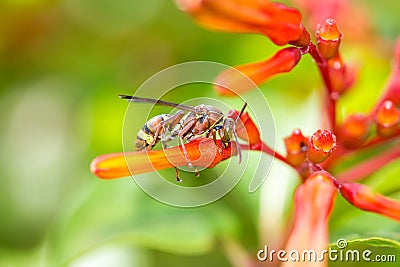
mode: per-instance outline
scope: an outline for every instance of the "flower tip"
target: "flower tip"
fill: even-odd
[[[340,31],[338,27],[335,19],[329,18],[328,17],[323,24],[319,24],[318,23],[316,32],[317,38],[320,38],[324,40],[329,40],[334,41],[339,39],[342,37],[342,33]]]
[[[307,157],[311,162],[316,163],[320,163],[326,159],[330,155],[335,151],[337,145],[336,140],[336,136],[329,131],[325,130],[317,130],[310,138],[308,144]]]
[[[119,153],[116,153],[101,155],[93,159],[90,165],[90,170],[93,174],[102,179],[111,179],[125,177],[130,175],[130,173],[125,160],[125,156],[123,152]]]

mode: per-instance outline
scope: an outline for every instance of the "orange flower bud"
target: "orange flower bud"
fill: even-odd
[[[377,193],[373,193],[367,186],[361,184],[353,183],[344,183],[339,186],[339,190],[343,197],[349,202],[353,205],[363,210],[374,212],[391,218],[400,222],[400,202],[396,200],[390,199],[382,195]]]
[[[384,137],[389,137],[396,133],[399,127],[400,117],[400,113],[392,101],[388,100],[384,102],[379,106],[375,115],[375,121],[377,125],[377,130],[378,134]]]
[[[293,131],[293,132],[290,136],[285,138],[284,140],[286,148],[287,155],[286,157],[289,163],[290,162],[293,166],[297,166],[300,164],[305,160],[308,144],[308,138],[304,137],[300,129],[297,129]]]
[[[181,145],[161,150],[144,151],[120,153],[115,153],[98,156],[91,162],[90,171],[100,178],[105,179],[111,179],[134,175],[180,166],[187,166],[187,162],[183,153]],[[190,142],[184,145],[193,166],[212,168],[220,162],[229,158],[233,155],[237,154],[236,142],[231,142],[229,146],[225,148],[219,139],[215,145],[214,140],[207,138],[201,138]]]
[[[259,143],[261,142],[259,130],[258,129],[249,115],[248,112],[244,112],[240,117],[240,124],[238,121],[236,128],[236,133],[240,139],[247,141],[250,145],[254,145]],[[230,110],[227,116],[236,120],[236,119],[239,114],[240,113],[236,110]]]
[[[337,54],[337,55],[328,60],[329,74],[331,82],[332,90],[332,91],[337,93],[340,94],[344,93],[354,82],[356,73],[354,69],[349,68],[348,66],[344,64],[339,54]]]
[[[321,55],[327,60],[337,55],[342,35],[338,28],[335,19],[328,19],[322,24],[318,24],[316,32],[317,42],[318,49]]]
[[[360,146],[365,143],[369,136],[370,132],[370,128],[371,124],[369,118],[362,114],[356,113],[357,114],[352,114],[346,118],[343,124],[340,129],[340,139],[343,144],[344,145],[349,148],[356,148]]]
[[[254,83],[258,85],[264,82],[269,78],[279,73],[289,72],[291,70],[297,65],[301,57],[301,53],[300,49],[293,47],[289,47],[279,51],[271,58],[261,62],[238,66],[234,67],[238,70],[250,78]],[[254,85],[248,81],[248,79],[235,70],[229,69],[223,72],[215,79],[215,88],[220,95],[229,95],[233,96],[244,92],[253,89]]]
[[[297,10],[288,7],[280,3],[273,3],[265,0],[263,1],[250,0],[252,1],[234,0],[176,0],[179,7],[184,11],[189,13],[201,24],[207,27],[220,30],[235,32],[241,32],[258,33],[268,36],[276,45],[283,45],[287,44],[291,41],[299,40],[302,36],[301,19],[301,14]]]
[[[295,215],[294,224],[287,243],[285,247],[285,251],[297,250],[296,251],[314,250],[318,256],[328,247],[329,240],[328,225],[328,219],[332,209],[333,204],[337,191],[335,186],[331,179],[323,172],[316,172],[309,177],[305,182],[296,189],[295,198]],[[307,267],[311,265],[320,267],[327,266],[327,257],[325,261],[318,261],[311,264],[307,261],[299,261],[294,265]],[[294,262],[288,261],[281,263],[280,267],[292,267]]]
[[[309,140],[307,154],[307,158],[313,163],[319,163],[325,160],[329,155],[335,151],[336,147],[336,136],[329,131],[325,130],[318,130],[311,136]]]

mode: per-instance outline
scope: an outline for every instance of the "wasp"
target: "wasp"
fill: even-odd
[[[227,147],[234,137],[237,144],[238,144],[238,138],[236,132],[236,125],[238,120],[246,108],[247,103],[244,104],[236,120],[225,116],[221,110],[214,106],[201,104],[196,106],[190,106],[149,98],[145,98],[126,95],[119,95],[120,99],[125,99],[130,102],[149,103],[177,108],[179,110],[174,114],[161,114],[154,117],[147,121],[143,127],[139,131],[135,143],[135,151],[151,150],[160,140],[165,148],[168,146],[168,142],[176,138],[179,138],[183,153],[189,167],[193,167],[185,147],[185,140],[189,142],[204,135],[209,138],[211,135],[215,143],[218,134],[224,147]],[[242,158],[240,146],[238,145],[239,163],[240,163]],[[181,181],[178,170],[175,166],[177,181]],[[197,169],[195,166],[195,175],[200,176]]]

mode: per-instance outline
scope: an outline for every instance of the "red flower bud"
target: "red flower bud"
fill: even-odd
[[[284,140],[286,148],[287,155],[286,158],[293,166],[297,166],[302,163],[305,159],[308,145],[308,138],[304,137],[300,129],[297,129],[293,131],[293,132],[290,136],[285,138]]]
[[[369,118],[359,113],[355,113],[357,114],[352,114],[346,118],[343,124],[340,129],[340,139],[344,146],[351,148],[356,148],[360,146],[365,143],[369,136],[370,132],[370,128],[371,124]]]
[[[238,0],[176,0],[177,4],[182,10],[191,14],[200,24],[213,29],[235,32],[241,32],[258,33],[268,36],[276,45],[283,45],[287,44],[291,41],[295,41],[301,39],[304,31],[301,27],[301,15],[297,10],[288,7],[280,3],[273,3],[265,0],[263,1],[252,0],[248,1]]]
[[[353,205],[361,209],[368,211],[374,212],[391,218],[400,222],[400,202],[386,197],[380,194],[371,192],[369,188],[364,185],[355,183],[344,183],[339,186],[339,190],[343,197],[349,202]]]
[[[91,172],[100,178],[107,179],[117,178],[165,169],[180,166],[187,166],[187,162],[180,145],[162,150],[157,150],[120,153],[107,154],[96,157],[91,163],[90,168]],[[225,148],[219,139],[215,145],[214,140],[207,138],[201,138],[190,142],[184,145],[193,166],[212,168],[220,162],[229,158],[233,155],[237,154],[236,142],[231,142],[229,146]]]
[[[289,72],[291,70],[297,65],[301,57],[301,53],[300,49],[293,47],[289,47],[279,51],[271,58],[265,61],[234,67],[242,73],[238,73],[236,70],[228,69],[220,74],[215,81],[215,88],[220,95],[229,95],[234,96],[236,92],[237,95],[254,88],[254,86],[243,74],[247,76],[257,85],[258,85],[264,82],[269,78],[279,73]]]
[[[236,133],[240,139],[247,141],[250,145],[253,145],[258,144],[261,142],[259,130],[258,129],[249,115],[248,112],[244,112],[240,117],[240,121],[237,123],[236,128]],[[230,110],[227,116],[236,120],[236,119],[239,114],[240,113],[236,110]]]
[[[399,127],[400,117],[400,113],[392,101],[388,100],[384,102],[379,106],[375,115],[375,121],[377,125],[377,130],[378,134],[384,137],[389,137],[396,133]]]
[[[319,163],[323,161],[336,150],[336,136],[329,131],[325,130],[318,130],[311,136],[309,140],[307,154],[307,158],[313,163]]]
[[[316,33],[318,50],[325,59],[329,59],[337,55],[342,35],[338,28],[335,19],[328,19],[322,24],[318,24],[317,27]]]

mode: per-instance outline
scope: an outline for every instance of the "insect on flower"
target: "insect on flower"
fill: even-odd
[[[179,138],[183,153],[189,167],[193,167],[185,146],[185,140],[189,142],[204,135],[208,138],[212,137],[215,143],[218,135],[224,147],[227,147],[231,141],[235,138],[236,143],[239,144],[237,135],[236,131],[236,127],[238,120],[246,108],[247,103],[245,103],[236,119],[225,116],[221,110],[214,106],[201,104],[196,106],[189,106],[155,99],[138,97],[126,95],[119,95],[120,99],[125,99],[131,102],[148,103],[172,107],[179,109],[175,114],[161,114],[154,117],[147,121],[143,127],[139,131],[135,143],[135,151],[151,150],[161,139],[164,148],[168,147],[168,142],[176,138]],[[175,167],[177,181],[181,181],[177,167]],[[240,164],[241,161],[241,150],[239,145],[237,146]],[[197,178],[200,174],[195,166],[195,174]]]

